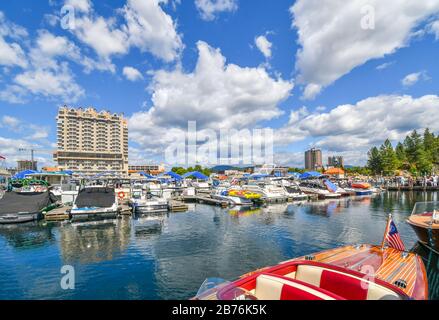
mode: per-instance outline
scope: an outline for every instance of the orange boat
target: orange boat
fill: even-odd
[[[352,183],[351,186],[352,188],[357,189],[370,189],[371,187],[372,186],[368,183],[356,182],[358,183]]]
[[[421,257],[415,254],[387,247],[384,240],[382,246],[365,245],[347,246],[297,258],[273,266],[260,269],[244,275],[238,280],[231,282],[219,283],[218,279],[205,281],[194,299],[201,300],[405,300],[410,299],[423,300],[428,299],[428,283],[426,270]],[[389,234],[390,219],[385,234]]]

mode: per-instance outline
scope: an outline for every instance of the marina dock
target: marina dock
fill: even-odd
[[[61,206],[63,207],[56,208],[50,211],[45,214],[44,215],[46,221],[60,221],[69,220],[70,218],[69,210],[71,209],[71,206]]]
[[[198,203],[214,205],[223,207],[227,207],[231,205],[231,203],[227,201],[219,200],[213,198],[206,195],[206,196],[195,195],[193,196],[182,196],[181,198],[184,202],[188,202],[192,203],[194,202]]]
[[[439,187],[429,186],[390,186],[386,188],[388,192],[389,191],[439,191]]]

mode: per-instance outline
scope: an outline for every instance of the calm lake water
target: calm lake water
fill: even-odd
[[[211,277],[233,279],[249,271],[302,255],[349,244],[366,243],[379,244],[382,239],[388,212],[393,212],[395,221],[406,246],[415,250],[425,258],[430,284],[431,299],[439,299],[439,271],[438,256],[417,245],[415,234],[405,222],[416,201],[439,200],[438,193],[401,193],[393,192],[371,197],[361,197],[296,204],[280,204],[252,210],[223,209],[204,205],[192,205],[189,211],[184,213],[170,213],[157,220],[125,218],[106,222],[80,224],[48,224],[44,222],[13,226],[0,226],[0,299],[187,299],[193,296],[206,278]],[[75,290],[62,290],[60,284],[62,275],[60,271],[63,264],[75,267]]]

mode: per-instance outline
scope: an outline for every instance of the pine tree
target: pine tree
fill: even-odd
[[[377,147],[373,147],[368,153],[368,167],[374,175],[375,174],[379,174],[382,172],[382,168],[381,157],[380,153]]]
[[[398,160],[396,156],[396,154],[391,143],[389,139],[386,139],[386,140],[382,146],[381,146],[379,151],[381,163],[381,169],[385,176],[386,175],[390,175],[394,174],[394,173],[397,168],[398,164]]]
[[[410,168],[410,164],[408,163],[406,154],[404,146],[401,142],[399,142],[396,147],[395,150],[396,157],[398,162],[397,167],[398,169],[405,170],[409,170]]]

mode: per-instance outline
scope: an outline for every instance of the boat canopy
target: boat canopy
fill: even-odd
[[[338,191],[337,190],[337,186],[329,180],[325,178],[324,183],[329,191],[334,192]]]
[[[189,177],[193,177],[199,180],[208,180],[208,177],[205,175],[197,171],[193,171],[195,172],[189,172],[183,175],[182,178],[184,178],[184,179]]]
[[[307,179],[314,178],[318,178],[322,176],[322,174],[318,172],[314,171],[308,171],[310,172],[306,172],[300,175],[300,179],[304,180]]]

